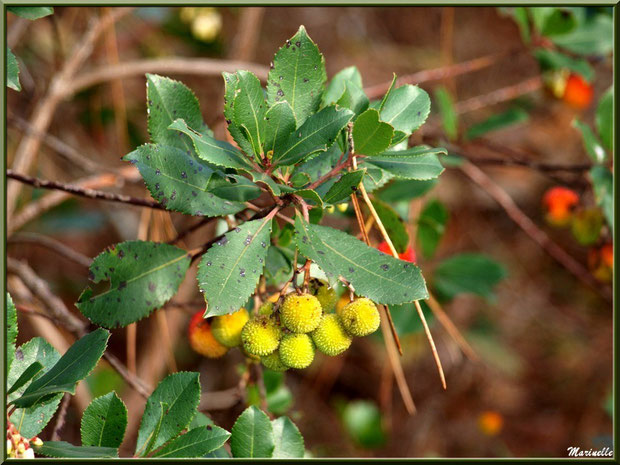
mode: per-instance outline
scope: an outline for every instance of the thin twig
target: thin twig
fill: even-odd
[[[63,243],[50,237],[35,233],[23,232],[10,237],[7,242],[8,245],[15,244],[31,244],[41,246],[53,251],[59,255],[64,257],[84,267],[88,268],[92,262],[91,258],[69,247]]]
[[[153,200],[142,198],[138,198],[123,194],[119,194],[101,191],[82,187],[75,185],[62,183],[54,181],[37,178],[14,172],[12,169],[7,169],[7,177],[21,182],[22,183],[31,185],[36,188],[42,188],[52,190],[60,190],[75,195],[87,198],[108,201],[161,210],[165,210],[165,207]]]
[[[460,114],[477,110],[489,106],[508,101],[529,93],[536,91],[542,87],[542,79],[539,75],[513,85],[498,89],[494,91],[459,102],[455,106],[455,111]]]
[[[51,440],[54,441],[58,441],[60,438],[60,432],[64,426],[67,412],[71,397],[67,391],[63,397],[57,415],[53,430],[52,429]]]
[[[588,270],[557,244],[526,215],[506,192],[478,167],[471,163],[466,161],[459,166],[462,172],[466,175],[499,204],[513,221],[533,240],[554,259],[582,282],[595,291],[608,302],[612,303],[612,295],[608,288],[602,288]]]

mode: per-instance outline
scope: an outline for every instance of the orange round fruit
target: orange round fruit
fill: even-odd
[[[208,358],[218,358],[224,355],[229,349],[217,341],[213,335],[210,322],[203,318],[204,311],[200,310],[193,315],[189,323],[188,332],[190,345],[194,351]]]

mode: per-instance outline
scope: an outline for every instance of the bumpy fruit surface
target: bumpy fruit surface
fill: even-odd
[[[241,332],[244,326],[249,319],[249,314],[245,308],[241,308],[240,310],[231,314],[218,316],[214,318],[212,325],[212,332],[217,341],[223,345],[230,348],[238,346],[241,344]]]
[[[380,317],[379,312],[376,306],[370,299],[364,298],[358,298],[346,305],[342,310],[340,314],[341,321],[344,328],[350,335],[360,337],[366,336],[376,331],[380,324]]]
[[[272,314],[273,312],[273,306],[274,306],[273,302],[269,301],[267,301],[262,304],[259,308],[258,313],[260,315],[268,316]]]
[[[260,356],[264,356],[269,354],[276,350],[282,335],[281,330],[274,320],[265,316],[259,316],[248,321],[245,325],[241,333],[242,340],[244,349],[250,354]]]
[[[555,226],[565,226],[569,224],[573,216],[573,211],[575,207],[579,202],[579,198],[576,192],[564,187],[558,186],[547,190],[543,197],[543,204],[546,214],[545,215],[547,222]]]
[[[209,358],[218,358],[222,356],[227,352],[228,348],[217,341],[213,335],[211,325],[208,320],[203,319],[203,311],[198,311],[193,316],[189,323],[188,332],[190,344],[193,350],[202,355]]]
[[[320,321],[322,313],[322,308],[320,302],[316,297],[309,294],[304,294],[298,295],[294,292],[286,296],[280,309],[281,321],[288,329],[296,333],[306,333],[314,330],[318,325]]]
[[[291,333],[285,335],[282,339],[279,349],[280,359],[283,364],[291,368],[302,369],[308,367],[314,359],[315,351],[314,345],[311,338],[307,334]]]
[[[322,280],[316,280],[314,284],[315,290],[314,294],[319,301],[321,305],[323,312],[331,312],[335,307],[338,300],[338,296],[335,290],[328,285],[328,283]]]
[[[327,355],[334,356],[341,354],[351,346],[352,339],[345,331],[341,323],[340,318],[337,314],[332,313],[323,315],[320,324],[311,334],[313,340],[318,350]]]
[[[274,371],[282,372],[287,370],[289,368],[283,364],[280,358],[279,350],[277,350],[266,356],[261,357],[261,360],[264,366],[268,369]]]

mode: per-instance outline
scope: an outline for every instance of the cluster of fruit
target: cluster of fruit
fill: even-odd
[[[37,437],[32,438],[30,440],[20,435],[20,434],[12,423],[8,421],[7,426],[7,437],[6,448],[7,457],[12,458],[17,458],[34,459],[34,452],[30,445],[41,446],[43,443],[41,439]]]
[[[545,212],[545,218],[548,223],[556,227],[566,227],[570,226],[575,239],[582,245],[591,247],[588,254],[588,266],[598,280],[605,282],[611,282],[613,274],[613,243],[599,243],[604,242],[601,238],[601,231],[603,227],[603,215],[598,207],[589,207],[579,206],[580,200],[579,195],[571,189],[564,187],[558,186],[550,189],[543,195],[543,205]]]
[[[276,371],[284,371],[290,368],[303,369],[312,364],[316,349],[329,356],[337,356],[349,348],[353,337],[364,337],[376,331],[380,324],[380,316],[376,305],[368,298],[358,298],[341,305],[335,291],[322,281],[314,280],[310,293],[291,292],[283,298],[282,303],[278,306],[278,294],[266,302],[252,316],[243,308],[232,314],[220,316],[205,320],[201,311],[194,315],[189,328],[190,344],[195,351],[209,358],[216,358],[225,354],[229,348],[238,347],[249,357],[261,361],[266,368]]]

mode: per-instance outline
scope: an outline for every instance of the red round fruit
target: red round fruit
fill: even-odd
[[[577,74],[571,74],[567,79],[563,97],[563,100],[571,106],[580,109],[588,107],[592,101],[593,93],[592,86],[579,75]]]

